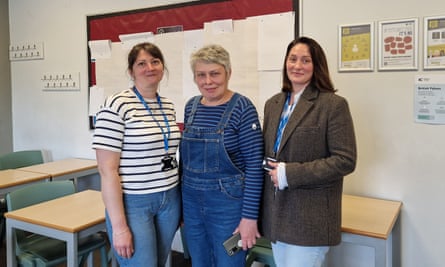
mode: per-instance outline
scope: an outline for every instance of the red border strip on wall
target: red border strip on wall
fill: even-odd
[[[110,40],[113,42],[119,42],[119,35],[143,32],[151,32],[156,33],[158,27],[176,26],[181,25],[184,31],[203,28],[205,22],[210,22],[215,20],[230,19],[244,19],[248,17],[286,12],[295,11],[295,36],[299,35],[298,29],[299,13],[299,0],[203,0],[192,2],[142,9],[98,15],[87,16],[87,31],[88,41],[97,40]],[[91,61],[91,56],[88,48],[89,76],[89,86],[96,85],[95,63]],[[90,115],[90,129],[94,129],[94,118]]]
[[[88,29],[88,40],[110,40],[118,43],[120,34],[126,34],[142,32],[152,32],[156,33],[158,27],[182,25],[184,31],[202,28],[205,22],[224,19],[242,19],[253,16],[293,11],[293,0],[232,0],[230,1],[208,2],[204,4],[200,1],[160,7],[149,9],[145,9],[93,16],[87,17]]]
[[[296,10],[295,34],[298,35],[298,0],[209,0],[205,0],[157,7],[91,16],[87,16],[87,27],[88,41],[95,40],[110,40],[113,42],[119,42],[119,35],[143,32],[152,32],[156,33],[158,27],[182,25],[184,31],[203,28],[204,23],[224,19],[243,19],[248,17],[285,12]],[[96,85],[96,76],[95,63],[91,61],[91,57],[88,49],[89,75],[89,86]]]

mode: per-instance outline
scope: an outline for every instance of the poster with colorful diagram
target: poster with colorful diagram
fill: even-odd
[[[417,53],[418,19],[407,19],[409,20],[385,21],[379,22],[379,70],[413,70],[417,69]]]

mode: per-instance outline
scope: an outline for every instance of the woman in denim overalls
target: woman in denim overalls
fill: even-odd
[[[257,225],[258,209],[262,186],[262,178],[263,172],[261,168],[263,145],[261,130],[256,110],[248,98],[233,92],[227,88],[231,72],[228,52],[219,46],[211,45],[201,49],[192,56],[192,66],[194,77],[202,95],[192,98],[187,104],[185,110],[185,125],[180,149],[182,165],[182,187],[185,237],[191,257],[193,267],[239,267],[244,266],[246,250],[252,246],[259,235]],[[235,254],[229,257],[222,243],[238,231],[241,235],[241,246]]]

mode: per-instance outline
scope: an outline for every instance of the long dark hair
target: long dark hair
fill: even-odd
[[[325,54],[321,46],[314,40],[308,37],[300,37],[290,42],[287,48],[286,55],[284,59],[282,75],[282,92],[292,92],[292,84],[287,74],[286,67],[286,63],[290,52],[293,47],[298,44],[304,44],[308,46],[311,55],[313,66],[313,73],[312,78],[310,84],[311,84],[320,91],[334,92],[338,91],[334,87],[330,77],[329,72],[327,61]]]

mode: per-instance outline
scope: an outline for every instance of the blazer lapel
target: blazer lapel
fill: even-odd
[[[281,149],[286,143],[289,139],[292,133],[295,129],[300,124],[302,120],[313,105],[313,101],[318,95],[318,91],[314,89],[310,86],[308,86],[300,97],[300,98],[294,110],[291,115],[287,124],[284,130],[283,135],[279,149],[277,155],[280,155]],[[281,106],[285,105],[283,103]],[[281,110],[280,113],[281,115]]]
[[[266,131],[268,135],[264,137],[268,140],[273,140],[274,143],[276,139],[277,130],[280,122],[280,119],[283,107],[285,103],[286,97],[286,93],[282,93],[277,96],[279,97],[274,98],[273,106],[268,110],[268,121],[267,125],[269,130],[271,131]],[[266,155],[272,155],[273,153],[273,149],[274,145],[273,143],[269,145],[267,151],[265,151]]]

